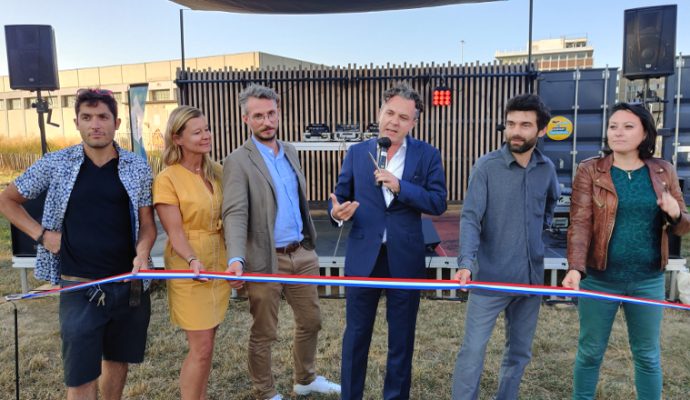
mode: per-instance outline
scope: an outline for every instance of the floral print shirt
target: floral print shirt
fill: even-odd
[[[61,231],[64,217],[70,196],[85,156],[82,143],[58,151],[46,154],[23,173],[14,182],[20,194],[27,199],[34,199],[47,190],[41,225],[48,230]],[[133,228],[132,237],[136,245],[139,229],[139,208],[152,206],[151,186],[152,182],[152,175],[151,170],[146,161],[142,157],[121,148],[115,143],[119,158],[118,167],[118,175],[129,197],[130,216]],[[49,281],[55,285],[60,281],[60,263],[59,256],[46,250],[43,246],[38,245],[35,273],[37,279]]]

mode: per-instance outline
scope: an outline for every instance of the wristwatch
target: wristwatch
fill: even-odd
[[[37,237],[36,242],[43,246],[44,244],[44,235],[47,230],[46,228],[43,228],[41,234]]]

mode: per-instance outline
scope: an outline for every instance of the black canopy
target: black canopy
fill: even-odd
[[[409,9],[467,3],[475,3],[488,2],[496,0],[367,0],[235,0],[170,0],[194,10],[221,11],[240,13],[275,14],[314,14],[337,13],[366,12],[376,11]]]

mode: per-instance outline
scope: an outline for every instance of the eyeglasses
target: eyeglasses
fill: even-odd
[[[273,122],[277,120],[278,116],[278,112],[273,110],[265,114],[254,114],[250,116],[251,120],[256,123],[261,123],[265,122],[266,119]]]
[[[78,97],[87,94],[94,94],[100,96],[107,96],[113,98],[114,98],[113,92],[111,90],[103,89],[87,88],[84,88],[77,90],[76,94]]]

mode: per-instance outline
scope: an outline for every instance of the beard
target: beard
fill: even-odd
[[[260,141],[264,141],[269,142],[275,139],[277,130],[277,128],[274,128],[272,133],[271,131],[270,133],[271,129],[263,129],[259,130],[254,133],[255,137]]]
[[[538,136],[528,140],[518,136],[514,136],[508,139],[508,144],[510,151],[514,153],[521,154],[528,152],[536,146],[538,138]],[[511,140],[517,138],[524,140],[522,144],[511,144]]]

